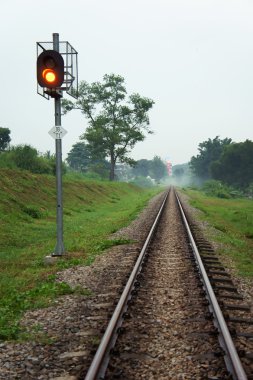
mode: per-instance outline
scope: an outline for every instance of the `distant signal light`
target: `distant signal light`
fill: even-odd
[[[64,81],[64,61],[62,55],[58,52],[54,50],[45,50],[38,56],[37,63],[37,78],[38,82],[41,87],[52,88],[59,88]]]

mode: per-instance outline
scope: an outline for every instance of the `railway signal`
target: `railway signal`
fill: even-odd
[[[71,96],[77,98],[78,94],[77,53],[75,49],[66,41],[59,41],[59,33],[53,33],[53,42],[37,42],[37,93],[47,99],[54,98],[55,108],[55,125],[49,132],[51,136],[55,139],[56,159],[56,177],[57,199],[56,215],[57,223],[57,240],[55,249],[51,256],[61,256],[65,251],[63,240],[63,213],[62,190],[62,137],[67,133],[61,125],[61,99],[65,90]]]
[[[37,79],[40,86],[52,89],[53,88],[59,88],[63,84],[64,80],[64,61],[62,55],[58,51],[52,50],[45,50],[38,56],[37,61]]]

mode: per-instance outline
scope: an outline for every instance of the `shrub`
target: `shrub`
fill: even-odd
[[[97,180],[102,180],[101,176],[98,173],[92,172],[83,173],[78,171],[74,171],[70,170],[65,164],[65,169],[67,169],[66,173],[67,171],[66,177],[71,180],[82,180],[86,179]]]
[[[12,159],[11,157],[11,153],[10,151],[0,152],[0,168],[17,169],[17,165],[15,163]]]
[[[208,180],[203,184],[202,189],[206,194],[210,196],[214,196],[220,198],[224,198],[228,199],[231,198],[231,195],[228,187],[221,182],[216,180]]]
[[[248,197],[252,198],[253,196],[253,183],[252,181],[246,190],[246,193]]]
[[[140,177],[137,177],[133,180],[129,182],[137,186],[145,188],[153,187],[154,185],[151,179],[146,177],[138,176]]]
[[[11,155],[14,162],[17,166],[18,168],[28,170],[34,173],[40,174],[44,173],[45,174],[52,174],[52,168],[48,160],[45,159],[41,157],[39,157],[37,150],[28,145],[20,145],[13,147],[11,151]]]
[[[0,168],[18,169],[27,170],[33,173],[40,174],[49,174],[56,175],[56,161],[54,155],[46,154],[45,155],[39,154],[37,150],[29,145],[18,145],[11,148],[10,151],[7,151],[0,154]],[[66,172],[66,164],[62,162],[62,173],[65,174]]]
[[[43,160],[47,162],[47,163],[50,167],[50,174],[56,175],[56,162],[55,155],[54,155],[49,158],[41,157],[42,159]],[[67,167],[65,163],[63,161],[62,163],[62,173],[63,175],[66,174],[67,170]]]
[[[31,206],[25,206],[22,208],[23,212],[24,212],[28,215],[35,219],[39,219],[43,217],[42,211],[35,207]]]

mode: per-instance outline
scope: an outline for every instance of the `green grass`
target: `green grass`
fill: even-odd
[[[229,256],[233,261],[237,269],[238,275],[245,277],[253,278],[253,201],[250,199],[222,199],[208,196],[199,191],[193,190],[186,190],[186,192],[190,197],[190,202],[192,206],[199,209],[203,212],[202,219],[208,221],[218,232],[211,236],[217,242],[222,243],[220,246],[220,253]]]
[[[138,214],[148,201],[160,189],[144,190],[128,184],[104,182],[65,176],[63,183],[64,215],[64,242],[67,254],[61,258],[53,266],[44,266],[44,257],[54,251],[56,240],[56,226],[55,217],[56,211],[55,178],[50,176],[36,175],[23,171],[17,171],[6,169],[0,169],[0,339],[21,339],[23,336],[19,326],[19,319],[26,310],[46,306],[53,302],[57,296],[70,293],[81,294],[81,289],[72,289],[66,284],[57,284],[54,279],[54,273],[60,269],[80,264],[88,266],[101,251],[114,245],[123,244],[128,241],[120,239],[110,240],[109,235],[121,228],[129,224]]]

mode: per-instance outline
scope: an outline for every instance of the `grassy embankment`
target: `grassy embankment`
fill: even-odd
[[[201,216],[202,219],[208,221],[210,225],[216,229],[217,233],[211,234],[212,239],[220,244],[219,249],[220,254],[229,256],[233,261],[239,275],[244,277],[253,278],[253,200],[249,199],[222,199],[208,196],[201,192],[193,190],[188,190],[184,191],[190,196],[190,204],[194,207],[201,210],[203,213]]]
[[[29,172],[0,169],[0,339],[16,339],[21,337],[18,322],[20,317],[25,310],[46,306],[58,295],[76,292],[83,293],[82,289],[72,289],[66,284],[56,284],[54,275],[57,270],[79,264],[89,265],[102,250],[113,245],[125,243],[120,240],[109,240],[108,236],[120,228],[130,223],[153,195],[159,191],[158,189],[143,190],[127,184],[91,181],[67,177],[64,180],[64,241],[68,255],[58,260],[55,265],[48,267],[44,265],[44,257],[53,251],[56,243],[56,230],[55,215],[56,211],[55,180],[53,176],[34,175]]]

